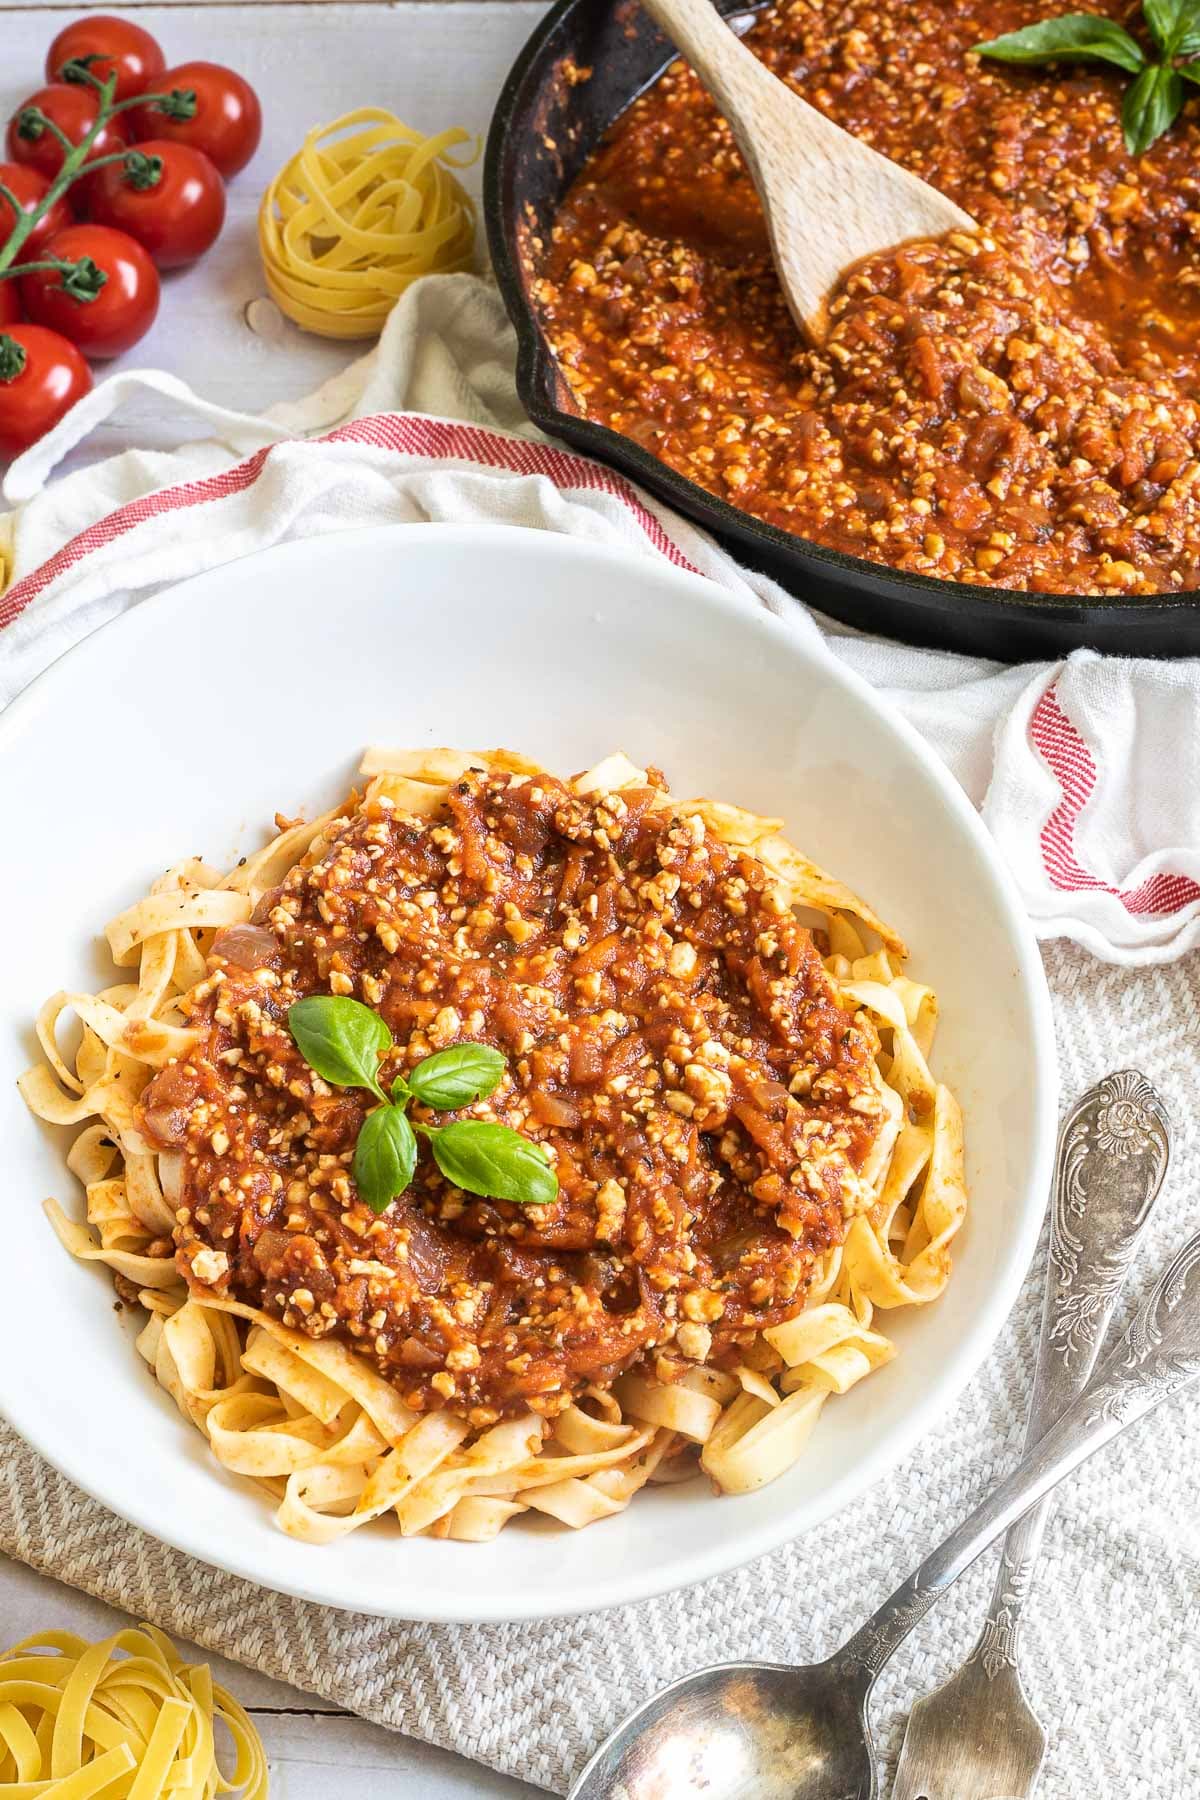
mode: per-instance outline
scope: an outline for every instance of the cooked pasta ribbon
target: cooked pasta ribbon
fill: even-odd
[[[29,1637],[0,1655],[0,1791],[13,1800],[190,1800],[202,1800],[236,1791],[246,1800],[267,1800],[268,1776],[263,1744],[246,1713],[227,1691],[213,1682],[207,1665],[187,1665],[166,1636],[148,1623],[93,1644],[69,1632],[51,1631]],[[224,1774],[218,1761],[216,1726],[227,1732],[235,1752],[232,1773]]]
[[[452,128],[427,139],[382,108],[364,108],[314,129],[265,192],[259,214],[260,249],[269,292],[282,311],[302,328],[327,337],[347,339],[377,335],[397,298],[419,276],[470,269],[473,261],[476,220],[475,207],[452,171],[469,165],[479,151],[459,161],[449,153],[472,140],[467,132]]]
[[[308,1543],[328,1543],[390,1514],[401,1533],[484,1542],[529,1509],[577,1529],[621,1511],[646,1483],[672,1483],[702,1470],[724,1493],[747,1493],[775,1479],[799,1458],[829,1396],[844,1394],[896,1355],[878,1317],[893,1307],[932,1302],[950,1277],[951,1245],[966,1216],[962,1122],[954,1097],[929,1071],[937,1017],[936,996],[903,973],[904,942],[856,896],[789,846],[775,821],[711,800],[681,801],[663,792],[660,802],[765,863],[791,907],[819,915],[829,950],[824,963],[848,1015],[873,1023],[882,1126],[850,1202],[845,1239],[816,1264],[801,1312],[746,1341],[730,1366],[698,1366],[665,1383],[642,1369],[587,1391],[550,1421],[532,1411],[480,1430],[450,1411],[417,1414],[366,1360],[332,1338],[311,1339],[250,1306],[189,1291],[174,1262],[172,1236],[178,1158],[151,1154],[137,1127],[135,1102],[152,1069],[189,1039],[179,1001],[206,973],[205,954],[216,926],[239,923],[300,857],[320,855],[334,813],[293,826],[225,878],[193,861],[177,865],[107,928],[116,959],[137,965],[138,979],[93,996],[58,993],[37,1021],[45,1062],[23,1076],[20,1087],[33,1111],[51,1123],[83,1126],[68,1160],[86,1192],[86,1225],[46,1202],[50,1221],[73,1256],[106,1264],[136,1295],[147,1316],[136,1345],[184,1416],[204,1433],[219,1464],[270,1493],[281,1529]],[[420,818],[437,813],[453,783],[474,766],[533,778],[540,767],[508,752],[371,749],[362,761],[367,793]],[[646,784],[646,773],[618,752],[574,780],[581,794]],[[59,1022],[73,1011],[83,1033],[73,1058],[59,1047]],[[18,1725],[6,1740],[11,1761],[25,1741]]]

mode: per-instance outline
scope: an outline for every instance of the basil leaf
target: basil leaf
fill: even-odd
[[[1139,156],[1169,129],[1183,106],[1184,88],[1179,72],[1162,65],[1155,65],[1144,70],[1127,90],[1122,111],[1122,122],[1125,144],[1130,155]]]
[[[474,1194],[529,1205],[548,1205],[558,1194],[558,1181],[541,1147],[510,1128],[491,1122],[467,1120],[456,1122],[430,1133],[432,1152],[442,1174],[457,1187]]]
[[[1153,41],[1166,58],[1182,52],[1189,31],[1194,31],[1197,22],[1197,8],[1194,0],[1143,0],[1142,10]]]
[[[1145,66],[1146,58],[1139,44],[1114,20],[1086,13],[1070,13],[1034,24],[972,47],[978,54],[998,60],[1021,64],[1037,64],[1052,61],[1094,60],[1114,64],[1134,74]]]
[[[292,1004],[287,1015],[288,1030],[305,1061],[321,1077],[337,1086],[366,1088],[384,1100],[378,1081],[379,1057],[392,1046],[391,1034],[380,1016],[365,1005],[346,996],[315,995]]]
[[[412,1094],[425,1105],[441,1111],[455,1110],[491,1093],[505,1074],[506,1062],[501,1052],[487,1045],[468,1042],[431,1054],[410,1071],[407,1078]]]
[[[1200,85],[1200,61],[1177,65],[1176,73],[1194,84]],[[1200,39],[1196,46],[1200,49]]]
[[[368,1114],[359,1132],[353,1163],[353,1175],[360,1197],[377,1214],[385,1211],[390,1202],[405,1190],[411,1182],[417,1159],[417,1142],[413,1129],[401,1107],[386,1104]]]

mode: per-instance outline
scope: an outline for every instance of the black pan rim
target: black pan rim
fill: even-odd
[[[515,152],[516,113],[530,79],[537,77],[544,54],[556,35],[587,0],[556,0],[523,45],[501,89],[487,135],[483,179],[484,210],[489,253],[499,291],[517,338],[517,393],[533,424],[633,479],[722,540],[734,539],[752,558],[756,545],[785,559],[830,571],[922,615],[970,617],[991,622],[1034,620],[1086,625],[1090,619],[1103,620],[1109,630],[1183,619],[1200,623],[1200,590],[1140,597],[1031,593],[962,583],[911,573],[834,550],[760,520],[697,485],[618,432],[560,407],[553,397],[558,365],[524,289],[514,219],[506,204],[507,177]],[[731,11],[749,11],[747,0],[737,0]],[[625,104],[630,104],[648,83],[630,92]]]

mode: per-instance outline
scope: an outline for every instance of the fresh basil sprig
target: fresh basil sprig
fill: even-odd
[[[1099,61],[1114,65],[1136,77],[1126,92],[1122,110],[1122,128],[1127,151],[1139,156],[1171,127],[1185,103],[1184,80],[1200,85],[1200,64],[1186,61],[1200,53],[1200,0],[1143,0],[1142,15],[1159,58],[1150,59],[1140,43],[1114,19],[1086,13],[1069,13],[1036,23],[973,47],[982,56],[1017,64]]]
[[[366,1115],[356,1143],[352,1171],[360,1196],[378,1214],[411,1184],[418,1158],[418,1134],[427,1139],[439,1169],[455,1186],[478,1195],[526,1205],[548,1205],[557,1197],[558,1181],[542,1147],[508,1127],[491,1121],[461,1120],[439,1128],[409,1119],[407,1108],[413,1098],[436,1111],[452,1111],[491,1094],[507,1068],[502,1053],[490,1046],[469,1042],[434,1053],[393,1082],[390,1102],[379,1084],[379,1060],[392,1046],[393,1039],[383,1019],[370,1008],[346,996],[311,996],[292,1005],[287,1016],[289,1030],[303,1058],[319,1076],[337,1086],[364,1088],[383,1103]]]

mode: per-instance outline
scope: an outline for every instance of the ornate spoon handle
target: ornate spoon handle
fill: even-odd
[[[1065,1120],[1060,1135],[1051,1212],[1050,1265],[1025,1443],[1031,1449],[1081,1391],[1091,1372],[1144,1225],[1160,1189],[1169,1161],[1170,1135],[1168,1118],[1152,1085],[1136,1070],[1109,1074],[1080,1099]],[[1027,1511],[1008,1531],[987,1619],[971,1659],[980,1662],[989,1675],[1016,1665],[1018,1628],[1052,1501],[1047,1497]]]
[[[1200,1237],[1199,1233],[1185,1242],[1118,1344],[1076,1400],[1012,1472],[946,1539],[846,1645],[839,1656],[873,1676],[941,1594],[997,1536],[1092,1454],[1159,1403],[1200,1377]]]

